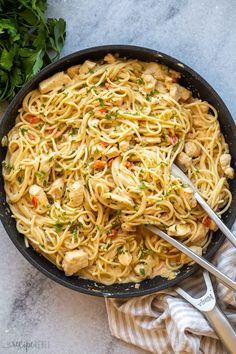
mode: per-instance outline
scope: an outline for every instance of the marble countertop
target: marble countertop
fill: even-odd
[[[223,99],[231,112],[236,118],[236,27],[235,23],[236,13],[236,8],[234,0],[203,0],[199,1],[189,0],[115,0],[49,0],[48,15],[52,17],[64,17],[67,22],[67,39],[62,56],[87,47],[105,44],[133,44],[153,48],[174,56],[197,71],[213,86]],[[111,337],[109,331],[104,300],[74,292],[59,285],[48,279],[29,264],[12,244],[2,226],[0,224],[1,246],[0,271],[0,354],[24,352],[50,354],[88,354],[93,353],[100,354],[121,354],[144,353],[144,351],[115,339]]]

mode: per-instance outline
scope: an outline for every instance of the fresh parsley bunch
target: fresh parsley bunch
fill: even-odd
[[[19,89],[34,75],[43,67],[57,59],[62,48],[63,48],[66,32],[65,33],[66,24],[63,19],[46,19],[44,14],[47,7],[47,0],[0,0],[0,102],[6,100],[12,99]]]

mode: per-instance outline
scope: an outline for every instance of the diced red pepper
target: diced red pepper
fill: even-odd
[[[98,160],[94,162],[94,169],[101,170],[103,170],[104,169],[106,165],[106,161]]]
[[[105,86],[107,89],[112,89],[114,87],[112,85],[107,82],[106,81]]]
[[[100,144],[105,147],[106,147],[110,144],[109,143],[102,141]]]
[[[210,219],[211,218],[207,216],[202,223],[203,223],[204,226],[209,227],[210,227],[212,220]]]
[[[113,158],[107,161],[109,162],[107,164],[110,169],[112,165],[114,159]]]
[[[29,116],[28,115],[27,120],[30,124],[34,124],[39,122],[41,120],[39,116],[35,116],[31,115],[33,116]]]
[[[110,234],[108,235],[112,237],[113,237],[117,236],[118,232],[116,229],[112,229]]]
[[[32,198],[32,203],[35,208],[37,208],[38,204],[38,200],[34,195]]]
[[[133,165],[130,161],[126,161],[125,165],[126,167],[126,168],[130,169],[134,166]]]
[[[172,145],[174,145],[178,143],[178,138],[175,134],[174,136],[169,137],[169,139]]]
[[[107,111],[105,110],[107,109],[103,108],[99,110],[101,113],[105,113]]]
[[[29,132],[28,131],[28,136],[30,140],[35,140],[36,136],[35,138],[35,135],[34,135]]]

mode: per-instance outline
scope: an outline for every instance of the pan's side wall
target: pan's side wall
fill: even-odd
[[[13,127],[17,113],[26,94],[37,87],[40,82],[57,72],[65,70],[69,67],[76,64],[81,63],[87,59],[99,59],[103,57],[108,53],[119,53],[121,57],[134,58],[145,61],[156,61],[166,65],[182,73],[181,83],[192,90],[195,97],[199,97],[203,100],[206,100],[214,106],[218,111],[222,131],[230,147],[230,151],[233,158],[233,165],[236,161],[236,130],[235,125],[229,112],[220,98],[216,93],[200,76],[180,62],[162,53],[141,47],[115,45],[92,48],[72,54],[45,68],[29,82],[23,88],[14,99],[9,106],[7,111],[0,124],[0,140]],[[47,276],[61,284],[74,290],[96,296],[123,297],[139,296],[151,293],[169,287],[171,287],[192,274],[199,268],[196,265],[183,268],[177,277],[170,281],[157,277],[151,280],[146,280],[141,283],[139,289],[135,288],[133,283],[125,284],[115,284],[111,286],[107,286],[88,280],[75,277],[67,277],[60,271],[43,257],[38,254],[31,248],[25,248],[24,239],[17,231],[14,219],[12,219],[11,214],[7,205],[2,174],[0,170],[0,218],[9,236],[15,245],[28,261]],[[236,179],[231,184],[231,190],[233,194],[233,200],[230,211],[224,216],[224,220],[229,227],[233,224],[236,207]],[[224,237],[219,231],[214,236],[212,242],[207,251],[206,257],[210,258],[222,244]],[[4,161],[6,149],[0,147],[0,162]]]

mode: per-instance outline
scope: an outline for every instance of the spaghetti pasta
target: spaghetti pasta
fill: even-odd
[[[131,281],[135,282],[158,275],[172,279],[182,266],[192,261],[163,240],[144,229],[142,224],[155,224],[173,237],[177,237],[199,254],[204,252],[216,227],[197,203],[190,188],[171,175],[170,168],[174,161],[185,171],[214,210],[221,214],[229,208],[232,199],[226,178],[233,178],[234,173],[230,165],[231,158],[228,147],[220,130],[216,109],[206,102],[192,97],[191,92],[179,84],[180,74],[163,65],[122,58],[109,54],[104,59],[96,62],[88,60],[54,76],[40,83],[39,88],[29,93],[25,98],[16,120],[16,124],[2,141],[2,145],[7,146],[7,152],[3,167],[6,195],[19,232],[24,235],[26,242],[67,274],[91,279],[106,284]]]

